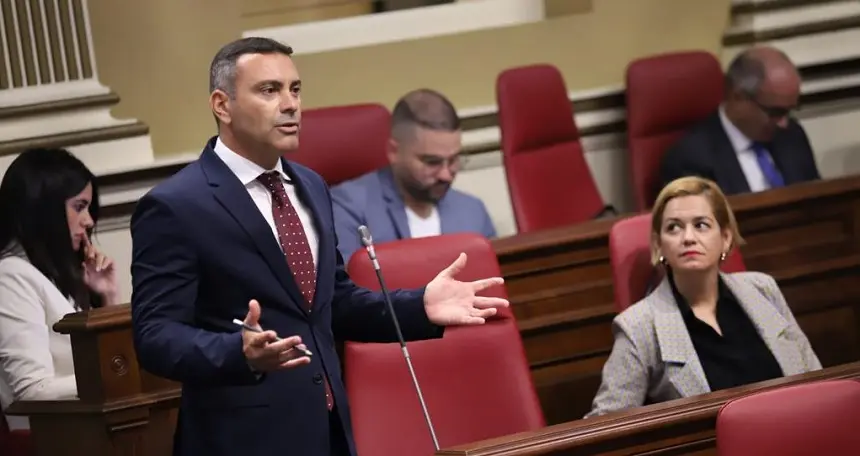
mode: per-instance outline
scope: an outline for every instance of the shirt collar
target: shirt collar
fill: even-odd
[[[690,305],[677,289],[671,270],[667,270],[667,280],[668,280],[674,297],[680,311],[684,318],[696,318]],[[718,302],[723,302],[729,300],[736,300],[732,292],[724,282],[722,275],[718,276]]]
[[[740,153],[749,150],[753,144],[753,141],[751,140],[736,127],[726,115],[724,108],[721,104],[719,111],[719,116],[722,126],[728,137],[736,153]]]
[[[238,154],[225,145],[218,136],[213,149],[216,154],[237,177],[244,186],[246,186],[257,179],[261,174],[272,171],[276,171],[286,183],[291,180],[284,170],[282,160],[278,160],[274,168],[269,170],[265,169],[252,161]]]

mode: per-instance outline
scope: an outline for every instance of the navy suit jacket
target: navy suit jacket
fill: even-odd
[[[660,171],[660,189],[677,178],[694,175],[710,179],[717,183],[725,194],[730,195],[750,192],[750,188],[730,140],[722,125],[718,111],[696,125],[668,150],[662,159]],[[801,125],[793,119],[789,118],[788,127],[777,132],[772,141],[767,147],[787,186],[788,185],[820,179],[811,145]]]
[[[212,137],[199,159],[150,191],[138,203],[131,222],[133,248],[132,271],[133,286],[132,309],[134,340],[140,365],[151,373],[181,382],[183,388],[173,455],[329,456],[329,413],[326,406],[323,376],[328,377],[351,452],[355,454],[347,401],[334,339],[385,342],[396,342],[396,334],[381,295],[358,287],[348,278],[338,251],[329,192],[322,178],[308,168],[284,160],[284,167],[297,187],[297,193],[311,210],[319,238],[317,289],[311,313],[301,307],[302,297],[273,233],[241,182],[214,152]],[[231,320],[244,319],[250,299],[258,299],[262,309],[260,325],[283,336],[299,335],[313,353],[310,365],[256,376],[250,369],[243,354],[241,333]],[[430,323],[423,308],[423,290],[399,291],[391,293],[405,337],[412,340],[441,337],[443,329]]]
[[[330,189],[334,203],[334,216],[336,232],[339,239],[339,249],[347,264],[352,254],[363,247],[357,230],[360,225],[366,225],[372,234],[375,243],[387,242],[411,237],[405,205],[397,189],[390,167],[386,167],[340,184]],[[480,199],[450,188],[437,205],[441,226],[441,234],[464,232],[474,232],[489,238],[496,238],[496,231],[484,204]]]

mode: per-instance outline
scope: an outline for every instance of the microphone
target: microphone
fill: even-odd
[[[358,229],[361,241],[367,252],[377,276],[389,313],[393,321],[397,336],[412,379],[413,385],[417,393],[428,429],[436,451],[440,449],[434,428],[419,384],[412,364],[410,355],[392,304],[389,293],[384,281],[381,270],[372,241],[372,237],[369,230],[366,226],[362,225]]]

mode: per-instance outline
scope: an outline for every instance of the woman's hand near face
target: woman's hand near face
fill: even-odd
[[[88,238],[84,239],[84,260],[83,265],[84,273],[83,277],[86,284],[90,289],[103,297],[104,301],[104,305],[113,305],[118,303],[118,289],[116,277],[116,270],[113,260],[108,257],[101,252],[92,244]]]

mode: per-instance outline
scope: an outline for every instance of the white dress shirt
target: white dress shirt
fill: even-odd
[[[214,152],[227,166],[245,187],[254,202],[269,225],[276,240],[278,239],[278,232],[274,220],[272,210],[272,195],[270,190],[256,179],[262,174],[271,171],[277,171],[282,178],[285,190],[300,219],[306,234],[309,247],[314,261],[315,267],[318,266],[318,248],[319,242],[312,215],[306,204],[299,200],[295,186],[291,182],[290,178],[283,169],[282,160],[278,161],[274,169],[267,170],[230,149],[218,138],[214,147]]]
[[[723,128],[727,135],[737,155],[739,163],[752,193],[770,189],[770,185],[759,164],[753,145],[753,141],[744,135],[728,118],[725,114],[724,109],[721,105],[719,111],[719,115]],[[772,158],[768,152],[768,159],[773,162]]]
[[[0,408],[4,409],[17,400],[53,400],[76,399],[77,391],[70,336],[54,332],[53,327],[64,315],[78,311],[72,301],[67,299],[53,283],[29,262],[21,250],[0,259]],[[26,417],[6,416],[11,429],[25,429],[30,426]]]

